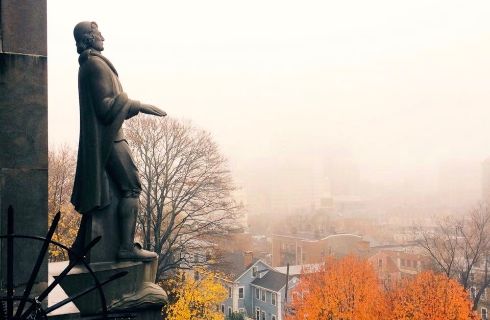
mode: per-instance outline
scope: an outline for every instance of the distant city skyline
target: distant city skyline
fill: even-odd
[[[358,165],[360,182],[369,184],[371,190],[391,189],[413,180],[414,192],[433,189],[438,182],[439,168],[449,161],[480,163],[490,156],[489,102],[490,46],[490,3],[485,1],[463,2],[419,0],[401,3],[386,0],[329,2],[319,1],[250,1],[239,3],[221,0],[180,2],[147,1],[137,5],[122,1],[58,1],[48,0],[49,93],[49,140],[51,147],[64,143],[76,146],[78,138],[77,57],[72,32],[74,25],[83,20],[96,20],[106,40],[104,52],[114,63],[129,95],[161,107],[172,117],[188,119],[211,133],[228,159],[238,185],[248,194],[259,195],[262,188],[281,190],[283,199],[292,199],[302,193],[314,194],[303,178],[314,174],[306,171],[328,158],[348,159]]]

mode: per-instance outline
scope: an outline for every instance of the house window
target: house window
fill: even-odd
[[[238,291],[239,295],[239,299],[243,299],[244,297],[244,289],[242,286],[241,289],[240,287]]]
[[[260,320],[260,308],[256,308],[256,320]]]
[[[471,287],[470,290],[471,295],[471,299],[475,299],[476,295],[476,291],[475,287]]]
[[[228,298],[231,298],[232,296],[232,287],[228,287]]]
[[[266,300],[266,291],[261,289],[261,300],[265,302]]]
[[[381,268],[382,266],[382,259],[378,259],[378,267]]]
[[[253,277],[257,277],[258,271],[258,267],[256,266],[255,265],[252,269],[252,275]]]
[[[221,306],[221,311],[224,315],[225,311],[225,307],[223,303]]]
[[[200,276],[199,272],[197,271],[195,271],[194,274],[194,280],[197,281],[199,280]]]
[[[255,297],[257,300],[260,299],[259,292],[259,288],[255,288]]]
[[[231,318],[232,312],[232,308],[230,307],[228,307],[228,316],[230,316]]]
[[[266,320],[266,315],[265,311],[262,311],[261,314],[261,320]]]
[[[481,309],[481,314],[482,320],[488,320],[487,309],[483,307]]]
[[[271,297],[271,301],[272,305],[276,305],[276,293],[272,293]]]
[[[271,320],[276,320],[276,316],[274,315],[272,315],[271,318]]]

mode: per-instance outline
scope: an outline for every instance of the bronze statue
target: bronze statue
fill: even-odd
[[[82,222],[73,249],[79,251],[83,247],[88,215],[94,215],[111,204],[110,179],[114,182],[119,192],[119,203],[117,210],[118,225],[113,228],[118,228],[120,240],[117,256],[118,260],[132,260],[149,261],[158,257],[156,253],[144,250],[133,243],[138,211],[138,199],[142,189],[137,169],[131,157],[129,146],[125,138],[122,126],[123,122],[141,112],[147,114],[158,116],[166,116],[165,112],[154,106],[132,100],[124,93],[116,70],[110,61],[102,55],[104,39],[95,22],[80,22],[73,28],[80,63],[78,80],[80,112],[80,134],[76,174],[71,201],[78,212],[82,214]],[[103,230],[103,236],[111,237],[111,230]]]

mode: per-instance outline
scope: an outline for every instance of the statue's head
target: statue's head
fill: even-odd
[[[105,40],[100,32],[99,32],[97,23],[95,22],[84,21],[77,24],[74,29],[74,36],[76,43],[77,51],[80,55],[84,50],[92,48],[98,51],[103,51],[103,41]]]

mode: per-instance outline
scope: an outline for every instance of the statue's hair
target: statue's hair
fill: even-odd
[[[81,22],[75,27],[74,31],[74,35],[76,43],[77,51],[80,54],[85,50],[92,47],[95,37],[93,31],[98,28],[97,22]],[[87,29],[87,24],[90,23],[90,30]]]

